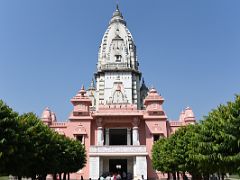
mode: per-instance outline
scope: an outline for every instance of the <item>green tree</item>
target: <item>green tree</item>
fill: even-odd
[[[176,157],[174,151],[173,152],[175,143],[173,138],[163,138],[159,140],[153,145],[152,152],[152,159],[153,167],[157,170],[166,173],[171,173],[173,177],[173,179],[176,179],[176,172],[178,172],[178,165]]]
[[[203,171],[209,174],[213,173],[217,173],[223,177],[224,174],[228,172],[233,173],[231,172],[236,172],[240,164],[240,103],[240,96],[237,95],[234,102],[229,102],[225,105],[221,105],[216,108],[209,113],[204,119],[200,130],[198,139],[199,143],[199,151],[197,156],[196,156],[199,161],[200,166],[202,167]]]
[[[86,152],[84,147],[80,142],[61,135],[58,135],[57,138],[57,146],[55,149],[56,151],[54,160],[55,159],[56,160],[53,174],[56,175],[56,173],[60,174],[64,173],[64,179],[66,178],[66,174],[73,172],[75,172],[84,167],[86,162]]]
[[[193,179],[197,179],[201,178],[201,171],[198,165],[198,161],[193,157],[197,154],[198,141],[197,138],[200,125],[194,124],[196,125],[190,125],[183,127],[179,128],[170,138],[174,139],[175,143],[174,149],[173,150],[177,164],[178,168],[177,168],[179,172],[181,172],[185,177],[185,172],[187,172],[191,174],[193,178]]]
[[[18,124],[16,119],[18,115],[16,112],[15,112],[10,108],[1,100],[0,101],[0,174],[8,174],[8,168],[13,160],[15,156],[16,152],[18,148],[19,147],[15,145],[18,143],[19,136],[18,138],[18,130],[19,132]]]
[[[199,125],[190,125],[185,127],[180,128],[172,135],[168,138],[161,139],[154,144],[152,152],[153,162],[153,164],[154,168],[162,172],[168,173],[172,173],[173,179],[180,179],[179,173],[180,174],[181,173],[185,178],[185,172],[187,172],[191,174],[196,180],[202,177],[198,166],[198,162],[193,158],[196,153],[196,149],[195,149],[197,145],[195,139],[196,134],[198,131]],[[177,178],[176,176],[177,173]]]
[[[8,175],[9,174],[20,177],[30,177],[33,179],[46,179],[46,175],[60,173],[68,174],[83,168],[86,162],[86,154],[84,146],[79,142],[61,135],[53,131],[48,127],[33,113],[27,113],[20,116],[10,108],[2,101],[0,101],[0,173]]]
[[[236,95],[234,102],[229,102],[225,105],[220,105],[209,113],[199,125],[191,125],[180,128],[174,134],[168,138],[160,140],[153,145],[153,166],[158,170],[164,172],[170,172],[174,174],[176,172],[189,172],[192,176],[193,179],[209,179],[209,175],[214,174],[218,174],[219,178],[224,179],[224,174],[229,173],[237,173],[240,169],[240,96]]]
[[[28,113],[19,117],[20,124],[22,125],[22,137],[25,137],[25,143],[26,151],[22,151],[23,157],[28,157],[21,163],[26,163],[25,167],[20,169],[20,172],[24,172],[23,176],[32,177],[33,179],[37,177],[41,179],[45,179],[47,174],[66,173],[75,172],[85,166],[86,158],[85,150],[82,144],[74,140],[68,138],[64,136],[58,134],[45,125],[39,120],[37,116],[32,113]]]

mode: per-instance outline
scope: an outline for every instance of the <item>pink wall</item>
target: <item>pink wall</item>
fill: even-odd
[[[87,162],[85,167],[80,171],[83,173],[75,173],[71,174],[71,179],[80,179],[81,175],[86,179],[90,178],[89,177],[89,147],[97,144],[97,121],[99,124],[99,117],[101,120],[101,124],[100,124],[102,128],[113,128],[117,127],[132,128],[133,126],[138,124],[139,136],[140,145],[146,145],[147,153],[147,168],[148,178],[156,179],[160,178],[166,178],[168,175],[157,172],[153,169],[151,161],[152,147],[154,142],[153,137],[154,134],[158,134],[167,137],[173,133],[180,127],[186,125],[185,120],[188,120],[189,123],[194,123],[195,121],[194,115],[191,108],[187,108],[181,115],[180,121],[167,121],[167,117],[164,112],[162,106],[164,99],[159,95],[155,89],[151,89],[148,95],[144,101],[144,103],[146,106],[146,110],[137,110],[136,105],[127,105],[123,107],[119,105],[111,106],[113,107],[105,106],[100,106],[98,111],[89,112],[89,106],[91,105],[91,101],[85,94],[84,88],[82,88],[77,95],[73,98],[71,100],[74,106],[74,112],[70,116],[68,122],[64,123],[52,122],[51,116],[51,111],[47,108],[44,110],[42,118],[43,122],[50,126],[53,129],[62,134],[64,134],[68,137],[73,138],[77,128],[81,127],[81,132],[77,133],[83,133],[85,137],[85,145],[87,156]]]

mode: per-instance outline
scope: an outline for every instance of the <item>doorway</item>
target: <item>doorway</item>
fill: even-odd
[[[122,175],[123,172],[127,173],[128,172],[127,169],[127,159],[109,159],[109,172],[114,173],[120,173]]]

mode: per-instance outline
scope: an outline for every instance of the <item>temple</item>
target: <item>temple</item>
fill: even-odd
[[[156,179],[167,178],[167,174],[164,174],[153,169],[151,161],[151,150],[154,142],[161,138],[167,137],[174,133],[177,128],[195,123],[195,118],[192,109],[188,107],[180,113],[179,120],[173,121],[168,119],[163,107],[164,99],[155,88],[148,88],[143,80],[142,75],[139,69],[139,63],[137,59],[136,48],[133,38],[118,7],[117,7],[110,21],[99,48],[97,68],[89,88],[85,89],[83,86],[80,90],[71,100],[73,109],[67,122],[57,122],[56,115],[47,107],[43,112],[42,117],[42,121],[51,128],[60,134],[79,140],[85,146],[87,153],[87,162],[84,168],[75,173],[71,174],[71,179],[79,179],[82,175],[84,179],[98,179],[102,174],[113,173],[126,174],[128,179],[140,179],[143,177],[146,179]]]

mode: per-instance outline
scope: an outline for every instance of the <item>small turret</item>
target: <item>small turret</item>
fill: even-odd
[[[71,100],[71,101],[74,107],[73,114],[73,116],[78,116],[89,115],[90,110],[89,108],[92,104],[92,102],[90,98],[86,95],[86,92],[83,85],[81,89]]]
[[[185,115],[184,120],[186,124],[195,124],[196,122],[196,120],[193,112],[191,108],[189,107],[188,106],[185,110]]]
[[[52,118],[50,109],[47,107],[46,107],[43,112],[41,118],[41,119],[43,122],[45,124],[49,126],[52,122]]]
[[[148,95],[144,100],[144,104],[146,107],[146,111],[147,111],[149,115],[164,115],[165,117],[165,112],[163,110],[162,105],[164,101],[164,98],[158,94],[155,88],[151,88],[149,92],[148,91]]]

